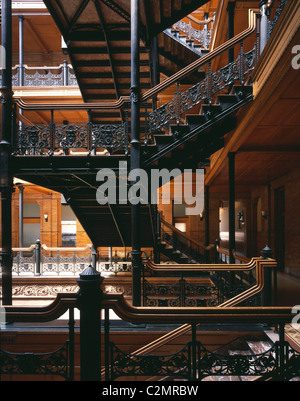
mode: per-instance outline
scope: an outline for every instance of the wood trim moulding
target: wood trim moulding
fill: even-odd
[[[285,6],[280,16],[280,19],[275,26],[270,38],[267,43],[252,75],[253,87],[253,92],[254,98],[258,95],[275,69],[280,60],[284,55],[290,43],[299,30],[300,12],[300,4],[299,0],[289,0]],[[292,54],[287,59],[287,64],[291,65]]]
[[[214,180],[227,162],[228,152],[238,152],[242,145],[264,118],[267,114],[271,112],[273,106],[278,100],[281,91],[285,90],[288,85],[292,84],[293,77],[288,77],[288,72],[292,70],[291,63],[292,58],[291,49],[293,43],[297,44],[299,40],[299,21],[297,26],[297,20],[299,20],[300,3],[296,0],[291,0],[285,7],[283,14],[283,18],[279,20],[274,29],[272,36],[260,58],[257,66],[252,76],[254,92],[254,101],[250,104],[247,112],[230,138],[218,157],[212,165],[210,170],[205,177],[205,185],[213,185]],[[284,31],[289,30],[289,22],[291,22],[293,30],[289,33]],[[281,45],[280,58],[276,54]],[[281,85],[284,78],[286,79],[285,85]],[[260,90],[258,90],[258,80],[260,80]],[[276,38],[281,42],[275,41]]]
[[[248,9],[248,17],[249,23],[248,28],[234,37],[219,46],[211,52],[194,62],[165,80],[156,86],[143,93],[141,97],[141,102],[145,102],[177,82],[206,64],[221,54],[234,46],[254,33],[256,29],[256,16],[260,11],[256,9]],[[85,103],[80,105],[76,104],[59,104],[55,103],[49,104],[34,104],[25,103],[22,99],[14,98],[14,100],[18,107],[24,110],[83,110],[115,110],[121,108],[126,104],[130,104],[130,99],[129,95],[124,97],[120,97],[116,102],[90,103]]]

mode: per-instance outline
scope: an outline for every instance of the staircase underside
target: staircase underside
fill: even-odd
[[[131,83],[131,52],[130,1],[126,0],[66,0],[45,0],[46,5],[58,27],[67,45],[70,58],[84,102],[94,102],[113,101],[118,99],[122,96],[129,96]],[[209,1],[207,0],[166,0],[162,1],[152,0],[140,1],[140,16],[141,20],[140,29],[140,83],[142,92],[153,87],[151,40],[160,33],[159,45],[161,72],[170,75],[176,72],[199,57],[190,50],[178,44],[176,51],[172,51],[172,38],[163,38],[163,31],[182,18]],[[92,121],[110,124],[122,123],[125,118],[125,110],[91,112]],[[165,41],[164,46],[160,44]]]
[[[99,205],[96,195],[98,189],[104,182],[97,182],[97,173],[100,168],[109,168],[117,173],[119,161],[126,161],[126,157],[76,157],[56,157],[20,156],[14,158],[14,164],[16,171],[15,176],[21,179],[63,194],[67,202],[70,206],[95,247],[108,247],[112,246],[119,247],[131,247],[131,205],[128,203],[124,205],[116,204]],[[141,225],[149,229],[143,230],[141,239],[143,247],[153,247],[153,239],[151,217],[149,207],[146,205],[141,207]],[[117,193],[117,200],[120,198]]]

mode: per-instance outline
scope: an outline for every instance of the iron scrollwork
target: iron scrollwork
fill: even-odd
[[[69,376],[69,341],[64,346],[57,350],[51,353],[41,354],[28,353],[22,354],[11,353],[0,349],[0,371],[2,375],[6,374],[33,375],[56,375],[61,376],[68,380]]]
[[[127,122],[121,125],[106,125],[90,123],[82,124],[57,124],[51,123],[47,125],[27,125],[23,124],[17,128],[16,152],[20,155],[41,155],[52,154],[56,151],[57,156],[61,150],[66,154],[71,149],[83,149],[89,152],[95,149],[106,149],[111,153],[118,151],[123,151],[126,155],[128,152],[128,141]]]
[[[189,344],[183,348],[183,349],[176,353],[168,355],[135,355],[126,353],[122,351],[114,344],[110,342],[111,353],[112,357],[110,375],[111,373],[111,379],[114,380],[119,377],[125,376],[152,376],[152,375],[165,377],[167,376],[178,377],[189,380],[191,379],[191,373],[189,368],[191,359],[190,356],[191,351]]]

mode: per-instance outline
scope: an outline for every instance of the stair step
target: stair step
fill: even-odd
[[[222,107],[218,104],[208,105],[205,104],[201,106],[201,112],[204,116],[206,120],[210,120],[222,111]]]
[[[225,94],[221,95],[220,94],[217,98],[217,103],[221,106],[222,110],[224,110],[236,103],[237,101],[238,100],[236,95],[230,94],[227,95]]]
[[[191,129],[204,123],[205,123],[206,119],[204,115],[202,114],[188,114],[190,115],[186,115],[186,123]]]

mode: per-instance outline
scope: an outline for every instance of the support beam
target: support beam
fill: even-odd
[[[24,186],[22,185],[18,185],[19,193],[19,247],[22,248],[23,248],[23,218],[24,200]]]
[[[140,169],[140,114],[140,56],[139,52],[140,44],[139,30],[140,20],[139,0],[131,0],[131,60],[132,64],[131,73],[131,147],[131,170]],[[140,242],[140,204],[132,204],[131,208],[132,240],[132,300],[133,306],[141,306],[141,278],[142,264]],[[130,185],[134,185],[138,181],[132,181]]]
[[[232,39],[234,36],[234,9],[236,4],[235,0],[234,2],[229,2],[227,7],[228,17],[228,40]],[[234,61],[234,48],[232,48],[228,50],[228,63],[230,63]]]
[[[210,242],[209,233],[210,235],[209,224],[209,216],[210,212],[209,205],[209,186],[205,186],[205,246],[209,246]],[[208,263],[209,263],[209,251],[205,251],[205,262]]]
[[[24,17],[22,16],[17,17],[19,18],[19,85],[20,87],[24,85],[24,45],[23,33]],[[19,113],[23,114],[21,109]]]
[[[12,41],[12,13],[11,0],[2,0],[2,21],[1,25],[2,37],[2,45],[6,52],[6,63],[5,67],[2,71],[1,106],[1,131],[0,154],[0,180],[1,202],[1,210],[2,216],[1,223],[2,245],[1,263],[2,265],[2,305],[12,305],[12,212],[11,207],[13,183],[10,158],[11,153],[12,133]]]
[[[230,260],[230,264],[236,263],[235,262],[235,258],[233,254],[233,252],[235,249],[235,153],[231,152],[228,154],[229,162],[229,244]]]

